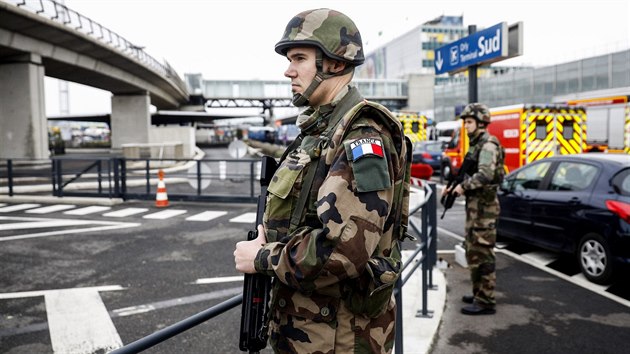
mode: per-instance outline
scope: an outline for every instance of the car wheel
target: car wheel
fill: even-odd
[[[581,239],[577,253],[580,269],[587,279],[598,284],[607,284],[612,276],[612,267],[610,250],[608,244],[604,238],[597,234],[587,234]]]

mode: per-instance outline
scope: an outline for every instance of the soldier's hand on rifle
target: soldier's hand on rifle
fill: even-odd
[[[455,187],[454,192],[457,196],[460,196],[464,194],[464,190],[461,186],[461,184],[459,184]]]
[[[446,186],[444,186],[441,192],[441,197],[443,197],[449,193],[450,190],[451,189]]]
[[[261,247],[265,244],[266,240],[264,229],[262,225],[258,225],[258,234],[257,238],[250,241],[241,241],[236,243],[236,248],[233,254],[236,268],[239,272],[251,274],[256,273],[254,262],[256,256]]]
[[[464,191],[460,184],[458,184],[453,191],[457,197],[464,194]],[[442,196],[444,196],[450,193],[453,188],[451,186],[450,188],[444,187],[442,191]]]

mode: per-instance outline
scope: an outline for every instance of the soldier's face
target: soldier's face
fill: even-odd
[[[304,93],[312,81],[316,74],[316,50],[312,47],[295,47],[289,49],[287,52],[287,58],[289,61],[289,65],[287,69],[284,73],[284,76],[291,79],[291,89],[293,94],[298,93]]]
[[[464,126],[466,130],[468,135],[470,135],[474,133],[477,129],[478,127],[477,122],[475,119],[471,118],[465,118],[464,121]]]

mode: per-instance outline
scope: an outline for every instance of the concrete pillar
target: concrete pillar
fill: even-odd
[[[122,144],[133,143],[149,143],[149,129],[151,124],[150,107],[150,98],[147,92],[141,94],[127,95],[118,95],[112,96],[111,131],[112,149],[122,149]]]
[[[40,55],[32,54],[24,54],[8,58],[3,58],[0,62],[0,158],[12,158],[45,159],[49,158],[47,121],[45,113],[44,69]]]

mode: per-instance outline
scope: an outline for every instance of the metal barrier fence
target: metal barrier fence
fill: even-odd
[[[418,312],[417,317],[430,317],[432,311],[427,310],[427,293],[430,288],[434,288],[431,273],[437,257],[437,205],[436,188],[434,183],[424,183],[425,198],[414,210],[410,210],[410,217],[421,209],[421,225],[420,230],[415,221],[410,218],[410,224],[412,228],[421,238],[421,243],[414,252],[404,264],[400,274],[411,265],[415,263],[404,279],[398,278],[394,292],[397,304],[395,350],[397,354],[403,353],[402,288],[418,267],[422,264],[422,309]],[[111,352],[111,354],[126,354],[139,353],[221,314],[241,304],[244,296],[240,294],[208,309],[124,346]],[[421,252],[420,260],[415,260]]]
[[[85,158],[67,157],[36,161],[13,159],[0,161],[0,194],[17,195],[50,194],[60,197],[67,196],[136,199],[150,200],[156,197],[159,169],[164,171],[169,200],[253,203],[260,192],[258,181],[260,172],[260,159],[204,159],[200,160],[178,159],[138,159],[101,157]]]

